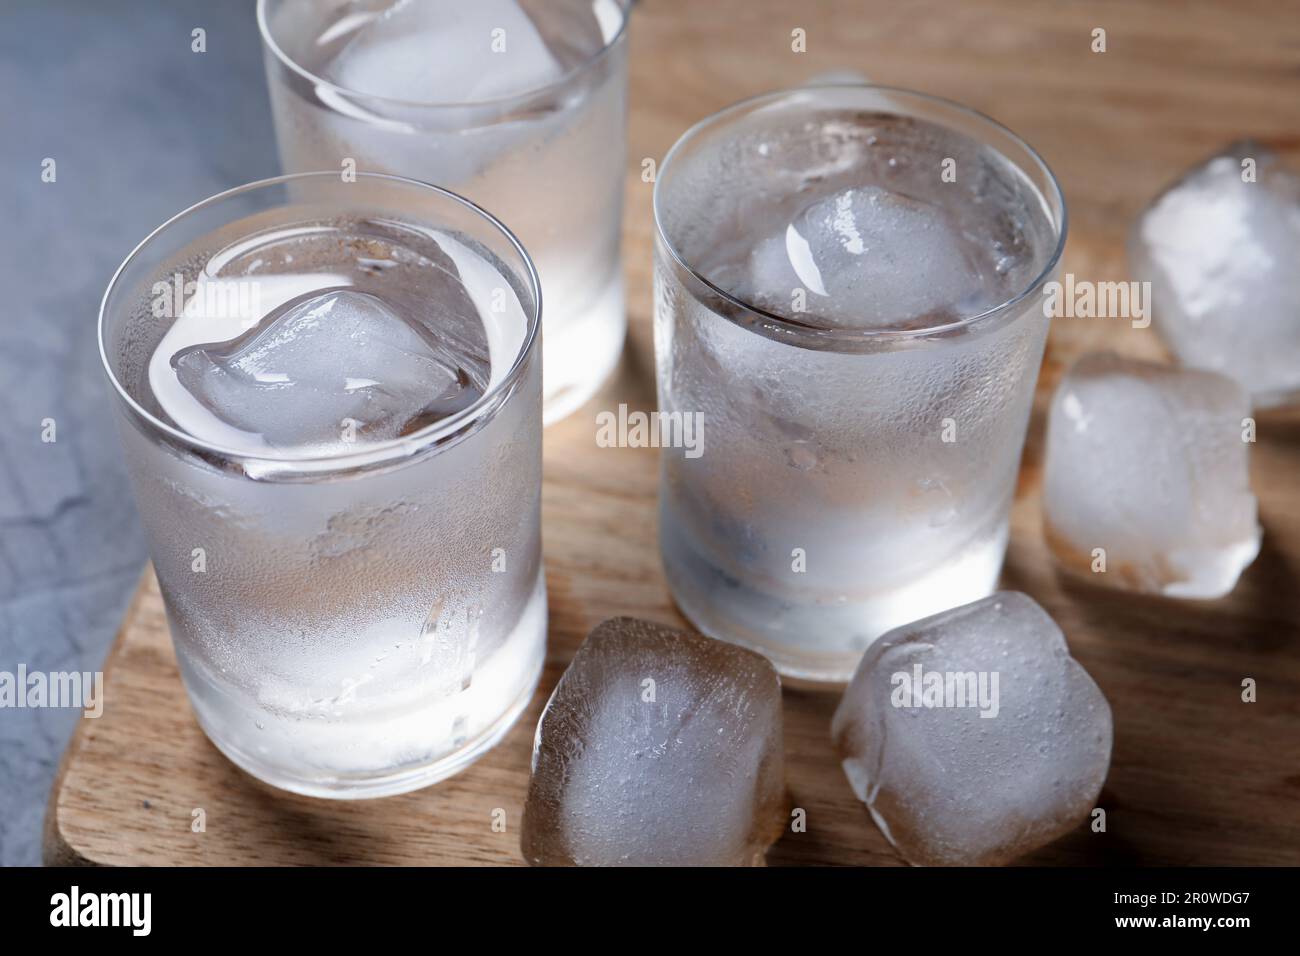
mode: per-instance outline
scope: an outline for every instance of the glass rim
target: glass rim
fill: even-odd
[[[409,100],[367,93],[329,81],[305,67],[281,48],[274,38],[266,16],[266,7],[271,0],[257,0],[256,17],[263,44],[270,50],[279,62],[305,80],[348,98],[380,103],[403,109],[425,109],[430,111],[472,108],[497,108],[531,99],[548,92],[562,88],[603,61],[625,36],[630,18],[632,0],[611,0],[622,14],[618,30],[591,56],[576,64],[554,80],[537,87],[507,95],[467,101],[435,101]]]
[[[945,97],[906,88],[878,84],[845,82],[786,88],[750,96],[722,108],[696,122],[677,139],[660,164],[652,199],[656,235],[676,264],[711,292],[733,307],[758,318],[765,324],[798,339],[859,344],[874,341],[905,341],[943,335],[1015,310],[1050,278],[1062,259],[1068,231],[1068,211],[1059,181],[1042,156],[1014,131],[986,114]],[[1050,187],[1050,194],[1042,197],[1050,203],[1053,198],[1060,210],[1055,247],[1042,269],[1024,289],[1005,301],[972,315],[939,325],[915,329],[871,328],[827,328],[798,321],[755,305],[713,283],[688,261],[668,236],[661,213],[661,186],[674,158],[680,149],[719,122],[743,111],[802,93],[815,93],[823,90],[864,91],[916,99],[962,114],[1004,135],[1027,153]]]
[[[206,441],[160,419],[138,402],[121,383],[109,359],[106,342],[110,299],[119,287],[123,274],[160,235],[193,214],[243,194],[311,179],[340,181],[337,171],[313,171],[266,178],[222,191],[189,206],[164,221],[135,246],[115,270],[102,296],[97,323],[97,340],[102,369],[128,411],[150,429],[170,437],[187,448],[223,459],[269,466],[266,471],[301,472],[318,477],[396,462],[408,458],[497,410],[503,394],[507,397],[520,377],[526,360],[532,355],[541,325],[542,295],[539,277],[531,257],[513,232],[488,211],[460,195],[430,183],[391,174],[357,172],[357,180],[384,181],[430,191],[465,208],[504,235],[527,269],[524,277],[535,300],[532,310],[526,310],[527,330],[509,369],[471,405],[409,434],[367,444],[340,454],[268,455]]]

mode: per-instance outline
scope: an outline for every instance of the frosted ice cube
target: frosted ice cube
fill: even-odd
[[[1242,141],[1227,148],[1174,183],[1141,215],[1130,240],[1130,257],[1136,278],[1150,282],[1155,325],[1182,364],[1221,372],[1237,379],[1261,407],[1282,404],[1300,396],[1300,176],[1281,165],[1276,156],[1256,144]],[[1254,181],[1245,181],[1253,168]]]
[[[515,0],[399,0],[365,26],[344,47],[325,72],[325,78],[345,88],[373,96],[420,103],[464,104],[517,95],[549,85],[562,76],[561,66],[544,41],[530,17]]]
[[[171,360],[181,385],[222,424],[248,434],[279,450],[340,451],[349,443],[388,440],[468,406],[481,394],[480,384],[466,372],[456,356],[426,330],[418,330],[374,295],[346,289],[320,292],[295,300],[268,315],[258,326],[234,340],[222,344],[193,346],[177,352]]]
[[[833,718],[832,734],[852,790],[865,802],[881,831],[909,862],[919,865],[998,865],[1031,851],[1074,829],[1089,814],[1105,780],[1111,752],[1112,724],[1108,703],[1086,671],[1071,657],[1060,629],[1041,607],[1024,594],[1002,591],[984,599],[889,631],[868,648]]]
[[[1061,563],[1101,584],[1180,597],[1213,598],[1227,594],[1259,551],[1261,538],[1256,499],[1250,488],[1244,419],[1251,414],[1249,398],[1233,380],[1212,372],[1128,360],[1109,353],[1094,353],[1077,360],[1058,386],[1050,411],[1045,465],[1043,507],[1049,542]]]
[[[875,185],[846,189],[824,197],[802,209],[782,233],[758,241],[749,260],[748,291],[758,302],[782,312],[790,312],[793,289],[805,289],[807,312],[834,325],[854,327],[893,325],[919,319],[953,320],[999,303],[985,300],[985,279],[965,248],[961,235],[943,208]]]
[[[774,667],[759,654],[695,634],[628,618],[605,621],[591,633],[558,684],[538,725],[532,761],[532,775],[523,821],[522,850],[527,861],[541,865],[757,865],[782,829],[784,802],[781,688]]]

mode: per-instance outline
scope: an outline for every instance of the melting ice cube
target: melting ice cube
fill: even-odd
[[[1004,592],[887,632],[868,648],[834,716],[831,731],[852,789],[867,805],[880,830],[908,861],[918,865],[997,865],[1038,848],[1078,826],[1094,806],[1106,776],[1113,744],[1110,706],[1086,671],[1071,657],[1060,629],[1042,608],[1022,593]]]
[[[482,384],[467,372],[458,356],[425,329],[418,329],[393,311],[376,295],[340,288],[302,297],[270,313],[257,327],[230,342],[185,348],[171,358],[179,383],[221,424],[248,434],[281,451],[345,452],[349,443],[391,439],[460,410],[480,397]],[[203,439],[203,429],[189,429]]]
[[[1130,258],[1137,279],[1150,281],[1156,327],[1182,364],[1222,372],[1236,379],[1262,408],[1294,400],[1300,393],[1300,176],[1283,166],[1271,152],[1251,142],[1234,144],[1191,171],[1165,191],[1141,216],[1130,239]]]
[[[1261,539],[1256,500],[1249,486],[1248,443],[1243,440],[1244,419],[1251,414],[1249,398],[1233,380],[1216,373],[1128,360],[1107,352],[1083,356],[1069,370],[1058,387],[1050,411],[1045,465],[1043,505],[1049,541],[1059,561],[1099,583],[1179,597],[1212,598],[1227,594],[1258,553]]]
[[[463,104],[516,95],[546,86],[562,76],[562,68],[544,41],[533,21],[515,0],[398,0],[366,26],[341,50],[324,75],[341,87],[366,94],[409,102]]]
[[[755,246],[749,262],[748,293],[761,305],[789,314],[795,289],[805,290],[803,311],[828,323],[848,327],[879,327],[925,320],[923,324],[936,324],[972,315],[1000,302],[996,292],[990,296],[986,280],[958,230],[941,207],[877,186],[846,189],[820,199],[802,210],[783,232],[765,238]]]
[[[526,860],[541,865],[756,865],[782,829],[784,803],[781,683],[772,665],[759,654],[696,634],[622,617],[599,625],[579,650],[557,686],[538,725],[530,785],[523,822],[522,848]]]

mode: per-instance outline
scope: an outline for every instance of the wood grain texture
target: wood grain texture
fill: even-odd
[[[651,187],[640,180],[641,158],[659,158],[688,125],[733,100],[835,70],[859,70],[875,80],[955,97],[1002,120],[1038,147],[1063,183],[1072,221],[1064,269],[1089,280],[1127,279],[1122,240],[1140,206],[1181,170],[1233,138],[1252,134],[1300,164],[1300,15],[1284,2],[864,2],[732,0],[696,3],[645,0],[634,14],[625,251],[631,329],[623,367],[591,405],[546,433],[543,506],[551,637],[543,681],[528,710],[500,745],[466,772],[425,791],[373,802],[329,802],[279,793],[240,773],[206,741],[192,717],[178,677],[156,584],[148,573],[108,663],[105,715],[81,722],[51,797],[46,838],[47,861],[111,864],[519,864],[518,833],[532,734],[545,699],[586,632],[609,615],[628,614],[680,625],[660,571],[656,535],[656,451],[596,448],[593,414],[621,403],[648,410],[654,401],[651,319]],[[1101,802],[1110,816],[1105,835],[1080,830],[1022,861],[1037,864],[1298,864],[1300,849],[1300,411],[1261,416],[1252,468],[1265,532],[1263,552],[1227,600],[1185,603],[1123,595],[1059,574],[1042,541],[1038,491],[1043,419],[1049,392],[1074,356],[1100,346],[1147,358],[1164,355],[1156,335],[1118,320],[1061,319],[1051,333],[1014,510],[1004,585],[1031,593],[1055,618],[1114,708],[1116,747]],[[794,805],[808,810],[808,832],[787,834],[769,854],[770,863],[898,865],[899,861],[852,795],[829,748],[828,728],[838,691],[786,689],[787,780]],[[1259,680],[1259,703],[1240,703],[1242,678]],[[1107,29],[1108,53],[1089,52],[1092,28]],[[791,53],[790,30],[807,30],[808,53]],[[206,810],[207,832],[190,832],[194,808]],[[494,807],[507,811],[507,832],[491,831]]]

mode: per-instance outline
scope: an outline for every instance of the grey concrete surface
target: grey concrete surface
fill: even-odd
[[[137,242],[166,218],[215,192],[278,172],[252,0],[6,0],[0,8],[0,377],[0,673],[99,670],[146,557],[112,422],[95,340],[97,307],[112,272]],[[63,749],[81,712],[72,710],[0,708],[0,865],[38,864],[44,806]],[[192,30],[206,30],[206,53],[192,51]],[[55,159],[55,182],[42,182],[42,162]],[[41,441],[44,420],[53,418],[55,442]]]

